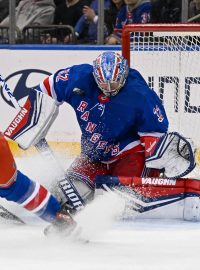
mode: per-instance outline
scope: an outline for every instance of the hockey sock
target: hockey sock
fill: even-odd
[[[38,183],[33,181],[19,171],[17,171],[17,178],[15,182],[8,188],[0,189],[0,197],[4,197],[6,199],[17,203],[22,206],[26,209],[33,213],[34,213],[42,219],[46,221],[51,222],[56,218],[56,214],[61,208],[59,203],[55,197],[43,186]]]

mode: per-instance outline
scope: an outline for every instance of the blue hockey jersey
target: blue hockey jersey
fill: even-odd
[[[121,29],[125,26],[124,25],[136,23],[148,23],[150,20],[150,18],[151,4],[150,1],[143,1],[135,8],[130,12],[127,5],[122,6],[118,13],[116,20],[115,28],[117,29]]]
[[[119,157],[126,152],[140,145],[140,134],[166,133],[168,126],[168,120],[164,109],[160,100],[154,91],[150,89],[143,78],[137,70],[130,69],[128,78],[124,86],[117,95],[109,98],[104,95],[98,87],[93,76],[93,67],[88,64],[82,64],[60,70],[43,81],[37,88],[39,90],[50,95],[60,103],[65,102],[69,103],[75,111],[80,128],[82,132],[81,145],[81,149],[82,153],[88,156],[91,160],[96,161],[109,162]],[[67,124],[67,115],[66,117],[66,126]]]

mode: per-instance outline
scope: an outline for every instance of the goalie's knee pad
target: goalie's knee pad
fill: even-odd
[[[16,165],[12,154],[9,147],[8,143],[4,137],[4,136],[1,132],[0,134],[0,188],[7,188],[12,185],[12,183],[16,180],[17,172]]]
[[[94,195],[94,184],[89,181],[86,177],[76,173],[70,172],[68,172],[65,176],[65,178],[59,181],[55,190],[54,193],[57,198],[61,203],[62,204],[67,204],[72,211],[73,212],[75,212],[81,210],[84,206],[86,204],[93,199]]]

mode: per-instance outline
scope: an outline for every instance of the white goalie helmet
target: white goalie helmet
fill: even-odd
[[[109,97],[111,96],[115,96],[125,84],[128,74],[129,69],[128,64],[126,59],[117,53],[113,52],[105,52],[101,54],[100,54],[93,63],[93,75],[98,86],[105,95]]]

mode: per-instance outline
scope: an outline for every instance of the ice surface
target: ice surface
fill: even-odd
[[[80,241],[76,239],[64,239],[57,237],[48,238],[43,235],[43,228],[47,225],[13,204],[1,200],[0,202],[20,215],[29,223],[25,226],[19,226],[11,224],[7,224],[0,220],[0,270],[42,270],[44,269],[81,270],[170,270],[175,269],[188,270],[199,269],[200,261],[199,255],[200,251],[200,223],[194,223],[181,221],[159,220],[143,220],[113,221],[114,216],[121,211],[120,206],[122,202],[117,197],[112,197],[112,193],[103,200],[100,196],[96,204],[86,209],[84,214],[80,215],[77,219],[85,229],[82,239],[89,239],[89,242]],[[53,171],[38,157],[32,158],[17,158],[18,168],[34,179],[49,187],[54,178]],[[67,167],[71,161],[66,159],[62,164]],[[101,218],[105,216],[105,221]]]

